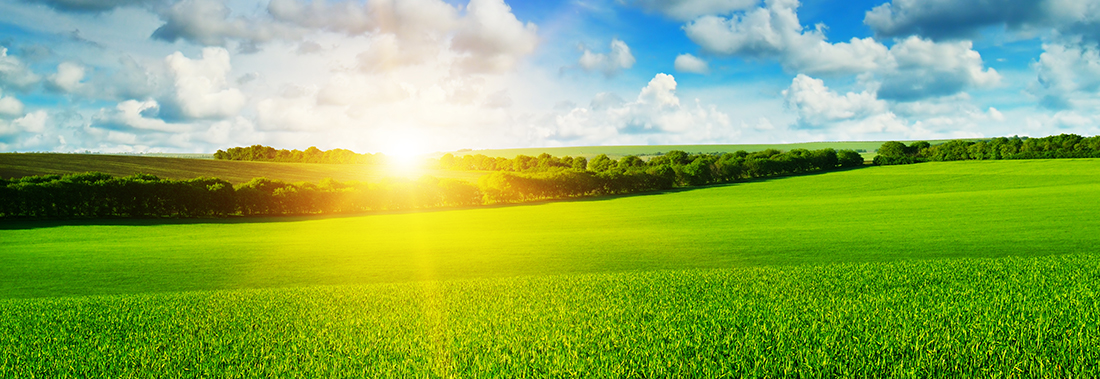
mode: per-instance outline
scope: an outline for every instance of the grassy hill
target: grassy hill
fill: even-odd
[[[28,373],[136,375],[278,376],[294,372],[309,376],[401,375],[454,376],[722,376],[976,376],[1043,377],[1090,376],[1100,373],[1100,301],[1093,284],[1100,280],[1100,262],[1092,255],[1100,242],[1100,222],[1093,202],[1100,194],[1098,160],[1060,160],[946,162],[871,168],[757,181],[657,194],[476,209],[338,217],[213,220],[7,223],[0,231],[0,308],[0,355],[0,375],[28,377]],[[73,368],[55,362],[95,362]]]
[[[220,178],[235,183],[243,183],[259,176],[291,182],[307,181],[315,183],[324,178],[331,178],[341,181],[349,180],[375,182],[387,177],[411,177],[415,179],[422,175],[456,178],[474,182],[484,173],[443,170],[426,170],[410,172],[397,172],[382,166],[233,161],[128,155],[22,153],[18,154],[5,153],[0,155],[0,177],[7,178],[35,175],[78,173],[96,171],[118,176],[127,176],[137,173],[152,174],[162,178],[187,179],[203,176]]]

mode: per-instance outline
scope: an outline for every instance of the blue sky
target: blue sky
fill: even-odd
[[[1013,135],[1098,134],[1100,115],[1100,1],[994,0],[797,1],[793,0],[599,0],[570,1],[444,0],[1,0],[0,11],[0,151],[207,152],[234,146],[262,144],[283,148],[346,148],[363,152],[405,153],[477,148],[589,145],[766,143],[842,140],[904,140]]]

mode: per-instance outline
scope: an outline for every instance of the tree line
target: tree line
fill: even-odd
[[[480,154],[457,157],[449,153],[442,156],[438,161],[440,169],[522,172],[544,172],[565,169],[599,172],[642,170],[663,166],[674,168],[695,164],[699,166],[712,165],[718,162],[723,165],[743,165],[750,161],[772,161],[758,166],[751,176],[767,176],[833,168],[839,166],[857,166],[863,163],[862,155],[853,150],[842,150],[826,149],[816,150],[796,149],[785,152],[774,149],[769,149],[752,153],[743,150],[731,153],[712,153],[690,154],[683,151],[675,150],[646,160],[640,157],[632,155],[625,156],[618,160],[611,159],[605,154],[598,155],[590,161],[583,157],[557,157],[544,153],[536,157],[519,155],[512,159],[500,157],[490,157]]]
[[[147,217],[224,217],[230,215],[304,215],[469,206],[600,195],[623,194],[728,182],[744,179],[802,173],[863,165],[862,157],[853,151],[795,149],[787,152],[772,150],[751,153],[697,154],[675,151],[645,161],[635,156],[627,156],[615,161],[603,155],[594,158],[581,169],[574,166],[578,160],[544,156],[511,160],[513,168],[524,167],[518,171],[500,170],[482,177],[476,185],[465,181],[424,177],[419,180],[388,179],[374,183],[325,179],[318,183],[290,183],[260,177],[235,186],[224,180],[213,178],[200,178],[185,180],[163,179],[142,173],[121,178],[99,173],[35,176],[0,181],[0,217],[63,218]]]
[[[1061,134],[1042,138],[1014,137],[1001,137],[977,141],[955,140],[935,145],[922,141],[914,142],[908,145],[897,141],[885,142],[878,150],[878,154],[872,162],[877,165],[885,165],[908,164],[932,161],[1021,159],[1096,158],[1100,158],[1100,136],[1086,137],[1074,134]]]
[[[483,197],[478,187],[464,181],[426,177],[418,181],[391,179],[371,184],[353,181],[341,182],[326,178],[317,184],[305,182],[291,183],[259,177],[235,187],[223,179],[199,178],[187,180],[162,179],[152,175],[140,174],[124,177],[114,177],[99,172],[65,175],[33,176],[10,180],[0,180],[0,217],[60,218],[157,217],[224,217],[230,215],[269,215],[322,214],[432,208],[483,204]]]
[[[380,163],[385,159],[381,154],[359,154],[352,151],[343,149],[321,150],[312,146],[304,151],[296,150],[276,149],[272,147],[260,145],[255,145],[247,147],[235,147],[224,150],[218,150],[213,157],[218,160],[251,161],[285,162],[300,163],[352,164],[375,164]]]

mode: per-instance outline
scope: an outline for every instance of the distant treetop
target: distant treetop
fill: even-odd
[[[924,141],[914,142],[907,146],[901,142],[893,141],[885,142],[878,150],[878,155],[874,159],[874,164],[882,165],[910,164],[920,162],[935,161],[1019,159],[1096,158],[1100,158],[1100,136],[1086,137],[1074,134],[1061,134],[1040,138],[1014,137],[999,137],[986,140],[971,141],[963,140],[953,140],[940,144],[933,145]]]
[[[310,147],[304,151],[296,150],[276,149],[272,147],[257,145],[247,147],[236,147],[225,150],[218,150],[213,157],[218,160],[254,161],[313,163],[340,164],[374,164],[382,162],[382,156],[378,154],[359,154],[352,151],[343,149],[321,150],[315,147]]]

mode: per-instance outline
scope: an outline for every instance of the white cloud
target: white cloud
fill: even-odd
[[[47,129],[48,114],[43,110],[38,110],[11,121],[0,119],[0,149],[7,151],[29,146],[33,147],[38,145],[41,141],[41,136]]]
[[[95,126],[116,130],[137,131],[150,131],[180,133],[191,131],[192,126],[187,124],[170,124],[158,118],[147,116],[156,114],[159,110],[158,102],[151,100],[145,101],[127,100],[117,104],[113,110],[102,110],[93,118]]]
[[[209,143],[219,146],[244,146],[252,144],[259,140],[263,140],[263,134],[257,132],[252,121],[243,117],[238,117],[231,119],[218,121],[212,124],[206,131],[202,133],[202,139]]]
[[[512,69],[520,59],[534,51],[538,41],[536,25],[529,22],[525,24],[517,19],[507,4],[502,0],[471,0],[467,7],[466,15],[461,19],[459,28],[453,38],[453,46],[459,53],[469,53],[458,63],[469,72],[500,72]]]
[[[240,90],[229,87],[226,77],[231,69],[229,52],[222,48],[203,48],[201,59],[191,60],[178,51],[164,59],[174,80],[174,92],[172,98],[180,116],[187,119],[221,118],[236,116],[245,104],[246,98]]]
[[[964,91],[968,88],[988,88],[998,85],[1002,77],[993,68],[983,68],[983,62],[979,53],[973,50],[971,41],[945,42],[934,42],[916,37],[909,37],[897,43],[889,49],[891,61],[877,72],[881,78],[881,86],[878,90],[878,95],[883,98],[905,101],[917,100],[930,97],[953,95]]]
[[[734,11],[742,10],[750,8],[757,4],[759,0],[637,0],[632,3],[646,9],[659,12],[669,17],[683,21],[690,20],[700,16],[707,15],[725,14]]]
[[[320,85],[289,86],[279,95],[259,99],[256,103],[255,127],[274,141],[294,135],[297,140],[285,142],[300,145],[305,143],[347,148],[359,151],[378,151],[387,149],[398,139],[423,136],[419,142],[425,150],[453,149],[462,144],[469,146],[501,145],[527,137],[515,135],[507,82],[498,75],[459,75],[450,69],[450,59],[420,65],[396,67],[382,72],[355,70],[337,72]]]
[[[782,92],[789,109],[794,110],[798,116],[799,124],[805,127],[822,127],[838,121],[860,119],[873,115],[887,113],[887,105],[885,101],[877,99],[874,93],[863,92],[840,95],[828,89],[822,80],[800,74],[792,80],[790,87]]]
[[[182,39],[204,46],[228,46],[230,41],[238,41],[241,51],[255,51],[263,44],[277,40],[300,42],[306,34],[318,31],[340,33],[350,36],[367,35],[376,39],[375,50],[385,56],[370,58],[391,64],[417,64],[434,57],[442,50],[451,49],[459,55],[457,66],[467,72],[498,72],[510,70],[525,56],[533,52],[538,42],[536,25],[519,21],[504,0],[471,0],[465,7],[465,13],[461,14],[457,8],[441,0],[382,0],[366,2],[348,1],[273,0],[269,3],[265,14],[253,17],[237,16],[222,2],[215,0],[184,0],[160,12],[165,23],[153,33],[153,37],[172,42]]]
[[[325,49],[324,47],[317,43],[312,41],[304,41],[299,44],[296,53],[300,55],[319,53]]]
[[[79,94],[89,97],[110,100],[145,99],[155,96],[161,91],[161,87],[170,83],[168,71],[164,64],[164,60],[150,60],[149,64],[142,64],[127,54],[119,58],[113,70],[94,70],[81,87]]]
[[[382,0],[366,2],[352,1],[314,1],[292,0],[272,0],[268,6],[267,11],[274,19],[302,27],[352,35],[358,35],[370,33],[394,34],[404,38],[417,38],[426,34],[440,34],[454,29],[458,24],[458,11],[454,6],[438,0]]]
[[[686,106],[676,94],[677,83],[672,75],[658,74],[642,89],[634,100],[626,101],[612,94],[604,93],[598,94],[590,107],[571,107],[548,115],[534,128],[541,132],[539,138],[545,141],[576,144],[618,144],[641,143],[658,140],[668,143],[687,143],[720,140],[730,140],[740,134],[740,129],[732,126],[729,116],[710,105],[704,105],[698,100]]]
[[[886,47],[869,38],[861,39],[854,38],[849,41],[833,44],[826,41],[822,24],[811,30],[804,30],[795,11],[800,3],[796,0],[767,0],[765,7],[759,7],[727,17],[705,16],[690,22],[683,27],[687,36],[706,50],[715,54],[732,55],[758,59],[777,59],[789,70],[811,74],[850,74],[872,70],[883,65],[889,59]]]
[[[1100,135],[1100,115],[1092,114],[1083,114],[1075,110],[1063,110],[1050,115],[1034,115],[1028,118],[1032,130],[1036,132],[1034,136],[1039,137],[1051,134],[1052,129],[1058,132],[1068,132],[1087,135]]]
[[[864,22],[880,36],[919,35],[941,39],[976,37],[984,27],[1003,26],[1011,30],[1033,34],[1045,34],[1042,55],[1032,65],[1038,78],[1028,89],[1029,93],[1036,96],[1041,106],[1050,109],[1067,109],[1083,106],[1100,106],[1095,95],[1100,85],[1100,59],[1097,55],[1096,44],[1100,39],[1100,4],[1097,0],[1078,1],[1062,0],[975,0],[953,1],[940,0],[931,1],[897,0],[876,7],[867,13]]]
[[[709,72],[709,68],[707,62],[690,54],[685,53],[677,56],[674,62],[674,66],[675,70],[682,72],[701,74],[705,74]]]
[[[1042,44],[1044,50],[1038,61],[1032,64],[1037,73],[1037,81],[1029,88],[1029,92],[1037,96],[1043,106],[1053,109],[1066,109],[1075,107],[1075,103],[1079,103],[1090,99],[1095,100],[1100,89],[1100,54],[1096,46],[1065,45],[1057,43]]]
[[[374,106],[403,100],[410,97],[415,90],[411,85],[402,83],[392,76],[373,76],[359,75],[352,73],[335,73],[316,95],[318,105],[339,105]]]
[[[364,33],[377,27],[377,23],[373,18],[369,6],[392,5],[392,2],[381,1],[364,4],[349,1],[337,2],[315,1],[304,3],[298,0],[271,0],[268,5],[268,13],[278,20],[306,27],[339,32],[351,35]]]
[[[16,57],[7,54],[8,49],[4,47],[0,47],[0,87],[5,88],[12,88],[24,90],[28,89],[39,81],[40,77],[32,72],[21,60]]]
[[[962,94],[923,101],[897,102],[879,99],[876,93],[868,91],[839,94],[826,87],[824,81],[799,74],[783,92],[788,108],[798,115],[795,127],[822,133],[819,138],[846,140],[968,138],[983,136],[982,130],[1004,122],[1005,118],[1001,112],[991,107],[983,111],[972,105],[968,95]]]
[[[872,28],[877,35],[888,37],[918,35],[935,38],[974,37],[980,28],[997,24],[1006,24],[1012,27],[1021,27],[1027,24],[1041,21],[1045,16],[1044,1],[1028,0],[936,0],[926,1],[904,0],[896,0],[875,7],[866,13],[864,23]]]
[[[908,37],[889,48],[871,38],[857,39],[835,44],[826,42],[823,24],[812,30],[804,30],[795,12],[799,5],[798,0],[768,0],[764,6],[728,17],[705,16],[685,25],[685,31],[690,38],[706,50],[714,53],[758,59],[776,59],[788,70],[807,75],[862,75],[869,86],[877,87],[878,96],[888,99],[911,101],[932,97],[953,95],[969,88],[985,88],[998,84],[1001,76],[992,68],[984,68],[982,60],[969,41],[949,42],[935,42],[917,37]]]
[[[917,35],[937,39],[970,38],[978,36],[982,28],[993,26],[1004,26],[1011,30],[1026,31],[1042,28],[1053,28],[1064,34],[1080,35],[1095,41],[1100,34],[1096,29],[1100,16],[1100,4],[1095,0],[896,0],[875,7],[866,13],[864,21],[879,37],[895,37]]]
[[[221,0],[182,0],[160,11],[160,16],[166,23],[153,32],[152,37],[170,42],[174,42],[181,39],[205,46],[226,46],[228,39],[238,39],[246,45],[253,46],[277,39],[293,39],[298,37],[301,31],[283,24],[262,19],[230,18],[231,11]]]
[[[69,62],[61,62],[57,68],[57,72],[48,78],[50,85],[58,90],[68,93],[72,93],[78,91],[83,85],[82,81],[85,75],[85,67],[79,63]]]
[[[618,73],[622,70],[631,68],[636,61],[630,50],[629,46],[624,42],[618,39],[612,39],[609,53],[594,53],[585,48],[578,62],[579,66],[588,71],[599,71],[608,76],[612,76]]]
[[[10,118],[24,116],[24,104],[16,98],[9,96],[3,96],[2,92],[0,92],[0,118]]]

